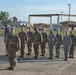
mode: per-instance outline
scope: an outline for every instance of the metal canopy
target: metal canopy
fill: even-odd
[[[54,29],[52,27],[52,18],[53,16],[57,16],[57,25],[60,25],[59,19],[60,21],[60,16],[64,16],[68,17],[66,16],[76,17],[76,15],[72,14],[68,15],[70,14],[30,14],[28,17],[28,21],[30,25],[30,18],[33,17],[49,17],[50,19],[50,30]]]
[[[39,17],[45,17],[56,16],[68,16],[70,15],[68,14],[30,14],[29,17],[33,16],[36,17],[34,16]],[[76,17],[76,15],[72,14],[70,14],[71,17]]]

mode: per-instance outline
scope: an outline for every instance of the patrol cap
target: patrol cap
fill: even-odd
[[[38,30],[37,26],[34,30]]]

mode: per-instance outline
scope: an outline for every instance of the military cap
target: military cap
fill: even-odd
[[[34,30],[38,30],[37,26]]]

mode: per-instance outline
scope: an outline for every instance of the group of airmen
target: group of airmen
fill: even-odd
[[[33,29],[29,27],[28,30],[27,34],[25,31],[25,28],[23,27],[21,27],[21,30],[18,34],[17,36],[15,33],[15,29],[13,28],[8,28],[8,31],[4,38],[4,40],[6,48],[7,54],[9,58],[10,67],[6,68],[9,70],[15,70],[15,69],[17,62],[18,51],[19,49],[21,54],[20,57],[25,57],[25,46],[27,44],[28,53],[26,55],[31,55],[32,51],[32,46],[33,44],[34,54],[35,54],[34,58],[37,59],[39,58],[39,44],[41,48],[40,47],[41,51],[41,56],[45,56],[46,50],[46,43],[48,43],[49,55],[49,59],[53,59],[53,55],[54,47],[55,46],[56,53],[56,57],[58,57],[59,59],[60,55],[60,46],[63,45],[64,56],[64,60],[67,61],[68,57],[68,51],[69,53],[69,58],[74,58],[74,48],[76,44],[76,37],[72,32],[71,30],[70,32],[70,36],[67,31],[66,33],[65,31],[65,36],[63,37],[61,36],[60,31],[59,32],[58,30],[56,35],[54,35],[52,30],[50,30],[50,34],[48,35],[47,36],[46,31],[44,27],[41,33],[39,33],[37,28],[34,29],[34,33],[32,30]]]

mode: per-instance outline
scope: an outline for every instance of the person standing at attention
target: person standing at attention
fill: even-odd
[[[67,61],[68,57],[68,53],[70,49],[71,44],[72,46],[72,41],[69,35],[68,36],[68,32],[65,32],[65,36],[63,38],[63,44],[64,56],[64,58],[65,56],[64,61]]]
[[[33,31],[32,33],[30,26],[29,29],[27,33],[27,41],[28,53],[25,55],[31,55],[32,49],[33,36]]]
[[[48,39],[49,51],[49,55],[50,55],[49,59],[53,59],[53,53],[55,42],[55,36],[53,34],[52,30],[50,30],[50,35],[49,33]]]
[[[60,35],[60,31],[57,31],[56,38],[56,42],[55,46],[56,52],[56,56],[54,57],[59,57],[60,55],[60,45],[62,45],[62,36]]]
[[[24,27],[21,27],[21,32],[19,32],[18,36],[19,36],[21,44],[21,51],[20,49],[21,53],[21,56],[19,57],[25,57],[25,45],[27,42],[27,35],[25,31],[24,32]]]

